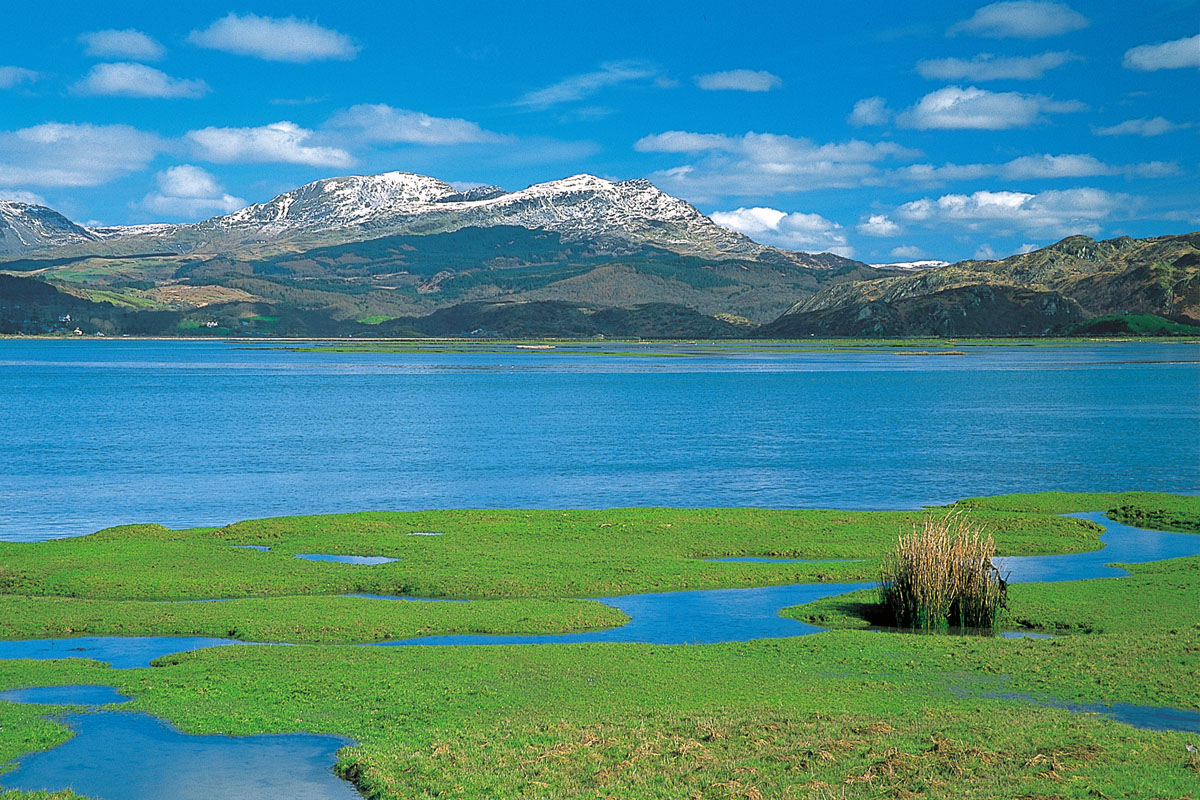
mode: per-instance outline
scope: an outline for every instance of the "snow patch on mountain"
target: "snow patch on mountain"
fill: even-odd
[[[0,200],[0,255],[21,255],[30,251],[98,240],[98,236],[87,229],[71,221],[57,212],[45,206]]]

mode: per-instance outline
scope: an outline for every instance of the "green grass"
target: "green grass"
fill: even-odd
[[[1134,577],[1059,584],[1014,584],[1010,612],[1023,624],[1072,634],[1051,641],[839,631],[799,638],[704,646],[601,644],[538,646],[359,648],[331,644],[221,648],[161,658],[152,668],[115,671],[90,660],[0,661],[0,688],[78,683],[111,684],[134,699],[129,707],[162,716],[188,732],[234,734],[307,731],[348,736],[360,744],[341,751],[338,768],[371,798],[450,797],[608,798],[853,798],[1200,797],[1200,759],[1185,750],[1193,735],[1138,730],[1103,718],[994,698],[998,692],[1022,692],[1068,702],[1120,701],[1200,710],[1200,558],[1133,566]],[[571,575],[577,587],[607,580],[616,586],[680,580],[689,555],[784,550],[871,559],[919,513],[696,511],[645,509],[604,512],[440,512],[434,515],[372,515],[256,521],[219,529],[174,532],[152,526],[117,529],[81,539],[6,548],[0,560],[33,586],[87,594],[126,564],[138,575],[124,587],[178,595],[206,589],[192,574],[203,566],[218,589],[240,584],[247,563],[273,588],[312,580],[319,590],[337,582],[338,566],[363,574],[399,565],[366,568],[296,562],[331,571],[295,576],[290,551],[403,547],[412,583],[545,595],[547,615],[561,621],[568,608],[551,600]],[[139,625],[161,629],[176,612],[205,625],[230,616],[276,629],[327,618],[345,604],[347,627],[327,633],[329,642],[356,638],[353,602],[329,597],[286,597],[193,604],[13,597],[0,619],[121,618],[118,605]],[[1045,495],[971,500],[1012,553],[1094,547],[1093,527],[1045,516],[1098,500],[1188,520],[1196,499],[1157,495]],[[0,762],[62,740],[63,727],[40,718],[51,707],[0,705]],[[757,573],[735,571],[738,581],[770,582],[796,566],[701,564],[701,568],[767,567]],[[206,550],[256,536],[280,552]],[[472,607],[533,609],[534,599],[455,604],[464,615]],[[418,523],[445,536],[399,538],[399,531]],[[388,608],[445,609],[453,605],[376,601]],[[624,565],[615,575],[587,555]],[[204,551],[193,563],[182,556],[189,548]],[[801,616],[822,603],[789,612]]]
[[[1088,335],[1174,336],[1195,336],[1200,334],[1200,327],[1176,322],[1153,314],[1105,315],[1073,326],[1070,333]]]
[[[0,593],[115,599],[181,599],[367,593],[456,598],[593,597],[657,591],[875,579],[879,560],[892,546],[898,533],[923,520],[925,512],[789,511],[745,509],[646,509],[605,510],[381,512],[252,520],[217,529],[170,530],[156,525],[121,526],[87,536],[42,543],[0,543]],[[1097,550],[1100,527],[1086,521],[980,509],[973,515],[992,532],[1003,556]],[[365,566],[297,560],[295,553],[314,553],[393,556],[395,563]],[[710,563],[705,558],[747,555],[814,560],[859,560],[812,564]],[[270,546],[269,552],[235,548],[247,544]],[[442,532],[441,536],[409,536],[410,532]]]
[[[337,643],[375,642],[437,634],[476,633],[561,633],[619,626],[629,619],[621,611],[594,601],[546,598],[476,601],[465,603],[433,603],[330,596],[239,599],[217,603],[79,599],[0,595],[0,639],[50,638],[91,635],[155,635],[228,637],[252,642]]]

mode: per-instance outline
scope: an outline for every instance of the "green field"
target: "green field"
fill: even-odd
[[[116,671],[90,660],[0,661],[0,688],[77,683],[110,683],[135,698],[130,707],[163,716],[189,732],[251,733],[305,731],[346,735],[360,743],[341,752],[338,768],[370,797],[703,798],[1200,797],[1200,758],[1186,747],[1197,735],[1144,731],[1098,717],[993,696],[1008,691],[1067,702],[1117,701],[1200,710],[1200,558],[1131,566],[1132,578],[1012,586],[1005,627],[1030,627],[1064,634],[1052,641],[839,631],[800,638],[702,646],[591,644],[540,646],[354,648],[339,643],[392,638],[394,632],[570,630],[621,623],[619,612],[576,598],[626,592],[869,577],[892,540],[921,517],[921,513],[632,509],[609,511],[463,511],[274,519],[183,532],[135,525],[77,539],[2,547],[0,637],[20,638],[87,633],[203,633],[313,643],[295,647],[227,647],[165,657],[152,668]],[[995,533],[1002,554],[1095,549],[1096,527],[1052,514],[1111,508],[1124,520],[1167,519],[1175,528],[1200,532],[1200,498],[1144,494],[1047,494],[964,500],[960,506]],[[0,762],[62,741],[68,731],[41,717],[52,708],[0,703]],[[860,625],[863,597],[833,598],[786,612],[839,628]],[[710,564],[699,557],[741,554],[863,559],[843,564]],[[402,561],[371,567],[297,561],[294,552],[386,553]],[[327,595],[387,590],[473,599],[462,604],[374,602]],[[169,603],[167,599],[244,596],[234,603]],[[270,544],[269,554],[230,548],[230,544]],[[407,536],[412,531],[440,531],[442,537]]]

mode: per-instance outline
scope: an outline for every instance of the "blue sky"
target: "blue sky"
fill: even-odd
[[[44,202],[79,221],[112,224],[195,220],[222,213],[322,177],[400,170],[426,173],[457,184],[498,184],[509,190],[586,171],[617,180],[642,177],[761,241],[795,249],[837,252],[870,261],[1002,256],[1071,234],[1148,236],[1200,229],[1200,7],[1194,2],[1019,2],[940,2],[492,4],[148,3],[10,4],[0,33],[0,198]]]

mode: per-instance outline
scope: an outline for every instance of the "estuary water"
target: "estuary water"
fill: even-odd
[[[270,515],[466,507],[757,506],[761,507],[912,508],[975,495],[1022,491],[1143,489],[1191,493],[1200,489],[1200,345],[1189,343],[1119,343],[1061,347],[1003,346],[966,348],[966,355],[898,355],[891,349],[813,353],[803,346],[592,345],[533,351],[366,353],[288,352],[267,343],[108,340],[6,340],[0,341],[0,540],[31,540],[80,535],[115,524],[152,521],[172,527],[215,525]]]

